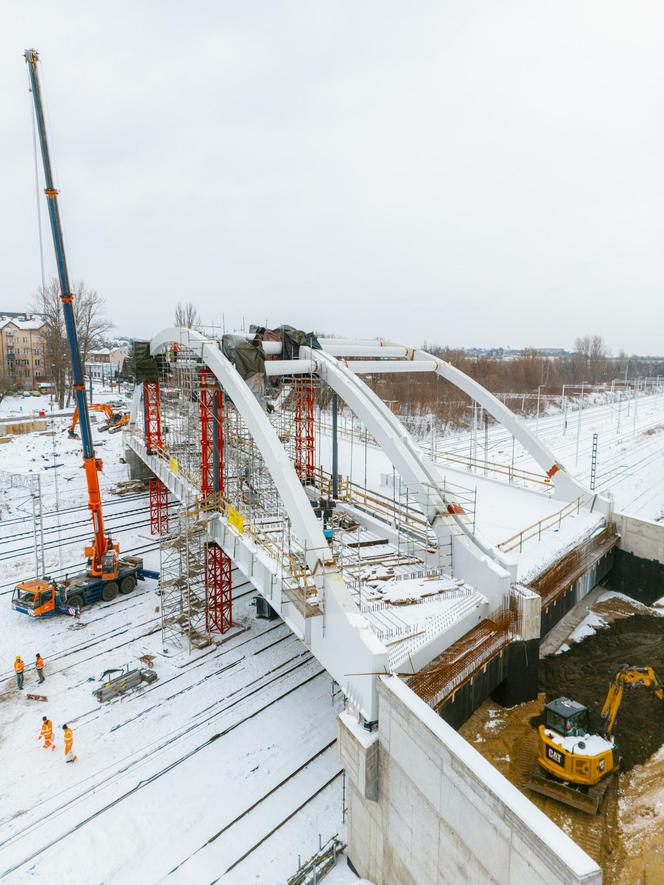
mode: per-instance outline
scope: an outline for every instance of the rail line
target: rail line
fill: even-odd
[[[321,669],[267,701],[244,717],[213,734],[160,769],[137,783],[60,834],[0,873],[0,877],[4,878],[30,862],[63,840],[68,838],[87,824],[146,787],[150,785],[240,726],[254,718],[280,701],[326,673],[325,669]],[[307,660],[301,662],[290,670],[270,680],[192,725],[188,723],[156,748],[129,762],[122,768],[101,781],[97,780],[71,800],[63,803],[53,810],[0,842],[0,849],[8,846],[65,813],[70,814],[72,807],[141,765],[183,737],[208,724],[234,707],[269,687],[273,682],[286,676],[308,663],[311,659],[310,654]]]
[[[315,752],[306,760],[278,783],[215,833],[202,845],[169,871],[167,876],[172,875],[192,858],[213,843],[259,807],[267,800],[278,793],[298,775],[309,767],[312,763],[325,754],[336,745],[336,738]],[[264,837],[254,845],[230,866],[224,871],[227,873],[244,860],[265,841],[269,838],[283,825],[342,774],[343,769],[341,767],[338,772],[321,787],[311,795]]]

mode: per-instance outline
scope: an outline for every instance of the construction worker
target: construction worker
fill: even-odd
[[[73,752],[73,733],[70,727],[66,723],[62,726],[64,733],[64,746],[65,762],[67,763],[76,761],[77,757]]]
[[[44,670],[44,662],[39,652],[36,656],[36,668],[40,685],[45,681]]]
[[[44,740],[43,748],[48,749],[48,748],[55,749],[55,746],[53,740],[53,728],[52,721],[47,718],[47,716],[42,716],[42,725],[38,740],[43,738]]]
[[[24,664],[20,656],[17,655],[14,662],[14,669],[16,674],[17,684],[19,690],[23,690],[24,674]]]

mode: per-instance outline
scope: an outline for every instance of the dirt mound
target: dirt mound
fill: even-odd
[[[664,618],[639,614],[615,621],[609,629],[600,630],[572,647],[565,653],[544,658],[540,663],[540,689],[546,692],[547,701],[563,695],[572,698],[589,707],[592,730],[601,733],[602,722],[599,714],[611,680],[618,668],[625,664],[636,666],[652,666],[660,678],[664,680]],[[622,754],[622,769],[628,771],[635,765],[643,763],[664,744],[664,705],[649,688],[625,688],[625,694],[614,731],[614,736]]]

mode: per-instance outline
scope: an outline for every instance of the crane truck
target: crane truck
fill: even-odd
[[[154,572],[145,571],[141,557],[121,556],[119,546],[105,531],[98,473],[103,469],[102,460],[96,457],[92,437],[90,417],[85,391],[83,368],[77,333],[73,294],[69,279],[58,201],[59,191],[54,187],[38,68],[39,57],[36,49],[25,50],[24,56],[27,63],[43,165],[48,212],[55,253],[59,286],[72,369],[73,389],[80,426],[89,511],[92,519],[93,539],[83,550],[88,564],[84,571],[62,581],[36,577],[19,583],[12,594],[12,605],[16,611],[36,618],[62,613],[76,614],[82,606],[101,599],[110,601],[120,593],[130,593],[135,587],[138,580],[158,575]]]
[[[664,689],[652,667],[637,667],[624,665],[615,674],[611,682],[600,714],[604,722],[603,734],[589,734],[589,708],[571,699],[562,697],[545,704],[544,721],[538,728],[538,770],[532,773],[526,786],[534,791],[562,802],[587,813],[598,813],[612,776],[620,768],[620,751],[612,735],[626,686],[652,688],[659,700],[664,701]]]

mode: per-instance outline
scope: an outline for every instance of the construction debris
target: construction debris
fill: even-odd
[[[35,694],[31,693],[27,693],[26,698],[32,700],[44,702],[48,702],[48,697],[44,695]]]
[[[107,670],[100,676],[100,681],[106,679],[101,688],[94,690],[93,694],[99,702],[108,701],[119,695],[138,687],[143,683],[150,684],[157,681],[158,677],[155,671],[139,668],[130,669],[126,665],[124,668]]]

